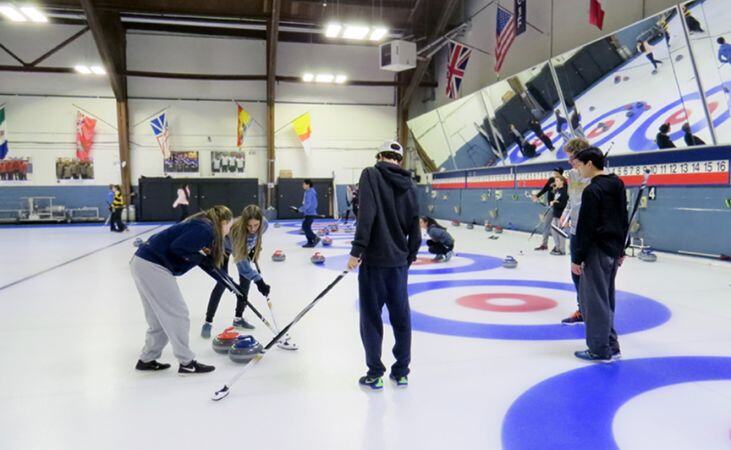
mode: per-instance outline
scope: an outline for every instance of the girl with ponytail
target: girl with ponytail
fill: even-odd
[[[175,277],[181,276],[197,265],[210,274],[210,264],[222,268],[225,257],[224,239],[229,232],[233,223],[233,215],[226,206],[214,206],[164,230],[154,235],[146,242],[139,246],[130,263],[131,272],[141,298],[148,327],[144,346],[136,366],[136,370],[153,371],[166,369],[171,366],[157,361],[167,343],[171,343],[174,354],[180,362],[178,373],[204,373],[213,371],[214,367],[197,362],[189,346],[189,333],[190,323],[189,312]]]
[[[230,235],[225,245],[228,249],[228,253],[232,253],[238,270],[240,287],[244,297],[237,297],[233,326],[238,328],[253,329],[254,327],[242,317],[246,306],[246,301],[251,283],[255,283],[260,293],[266,297],[270,292],[270,286],[265,283],[261,275],[252,267],[252,263],[257,263],[261,250],[262,242],[262,236],[269,226],[259,206],[255,205],[248,205],[243,210],[240,217],[236,219],[232,226]],[[211,293],[206,314],[206,320],[202,327],[201,336],[205,338],[210,338],[213,320],[225,287],[220,281],[216,285]],[[224,271],[227,266],[229,257],[225,255],[224,264]]]

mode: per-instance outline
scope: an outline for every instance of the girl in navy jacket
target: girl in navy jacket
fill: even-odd
[[[429,237],[427,241],[428,249],[430,253],[435,254],[434,261],[444,260],[446,262],[450,260],[454,255],[454,239],[445,228],[437,223],[435,219],[425,216],[420,218],[420,222],[421,228],[426,230]]]

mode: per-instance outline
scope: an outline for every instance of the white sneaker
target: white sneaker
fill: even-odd
[[[454,253],[453,251],[449,251],[445,256],[444,258],[444,262],[448,262],[454,255]]]

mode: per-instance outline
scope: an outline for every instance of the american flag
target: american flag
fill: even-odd
[[[150,124],[165,159],[167,159],[171,156],[168,143],[169,134],[167,118],[166,117],[166,113],[162,113],[158,117],[151,120]]]
[[[471,54],[471,49],[459,43],[449,41],[449,61],[447,69],[447,78],[446,95],[451,99],[458,99],[460,86],[465,73],[469,58]]]
[[[496,19],[497,17],[496,38],[496,57],[495,72],[499,73],[512,43],[516,36],[516,25],[513,16],[510,12],[498,5]]]

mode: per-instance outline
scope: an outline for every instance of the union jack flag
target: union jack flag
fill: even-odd
[[[447,69],[447,78],[446,95],[451,99],[455,99],[459,97],[459,92],[462,80],[464,76],[469,59],[471,55],[471,49],[459,43],[450,41],[449,46],[449,59]]]
[[[165,113],[163,113],[159,116],[151,120],[150,124],[165,159],[167,159],[171,156],[168,143],[169,134],[167,118]]]
[[[499,73],[512,43],[516,36],[516,24],[513,16],[510,12],[498,5],[496,19],[497,19],[496,36],[496,49],[495,53],[496,57],[495,72]]]

